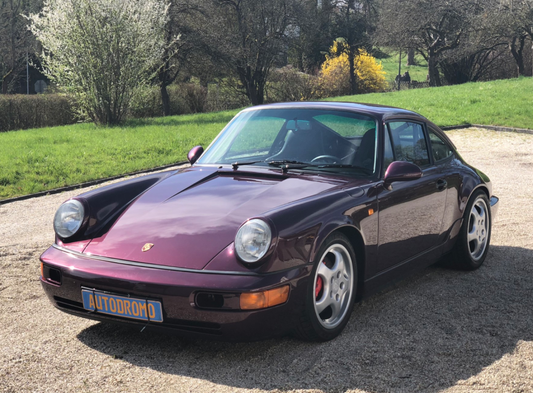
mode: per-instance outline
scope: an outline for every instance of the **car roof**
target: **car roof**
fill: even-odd
[[[381,119],[384,120],[395,117],[414,118],[421,120],[428,121],[425,117],[415,112],[408,110],[395,107],[375,104],[358,103],[350,102],[323,101],[325,102],[295,102],[279,103],[255,106],[245,110],[276,109],[287,109],[291,108],[300,109],[310,109],[339,110],[352,111],[365,114],[368,114]]]

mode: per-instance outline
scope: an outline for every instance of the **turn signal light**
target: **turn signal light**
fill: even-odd
[[[288,298],[289,292],[289,285],[285,286],[266,291],[261,292],[247,293],[242,293],[240,296],[240,308],[244,310],[253,310],[266,308],[281,304],[286,302]]]

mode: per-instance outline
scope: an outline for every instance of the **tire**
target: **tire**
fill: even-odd
[[[349,241],[343,234],[335,233],[325,240],[315,258],[313,270],[309,278],[306,290],[303,311],[298,323],[296,334],[299,338],[310,341],[329,341],[340,334],[348,322],[353,308],[357,286],[357,268],[355,254]]]
[[[483,191],[479,190],[474,192],[468,203],[466,208],[462,226],[459,233],[457,241],[452,252],[453,260],[455,267],[464,270],[474,270],[478,268],[483,264],[489,249],[492,219],[489,199]]]

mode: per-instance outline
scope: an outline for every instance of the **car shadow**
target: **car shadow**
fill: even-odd
[[[531,276],[533,272],[533,250],[514,247],[493,246],[483,267],[473,272],[456,271],[433,266],[358,304],[344,332],[337,339],[324,343],[306,343],[289,337],[252,343],[232,343],[190,340],[154,333],[142,333],[121,326],[99,323],[78,333],[78,339],[89,347],[137,366],[148,367],[160,372],[207,380],[214,383],[239,388],[280,389],[319,389],[327,391],[342,391],[356,389],[383,392],[392,390],[437,392],[477,375],[484,369],[515,350],[519,341],[532,341],[531,312],[533,305]]]

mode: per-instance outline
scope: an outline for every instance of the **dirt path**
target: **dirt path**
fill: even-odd
[[[0,391],[15,392],[101,392],[154,392],[158,391],[197,392],[276,391],[297,390],[343,392],[441,392],[533,392],[533,174],[533,136],[472,129],[448,132],[467,162],[485,171],[493,181],[495,194],[500,197],[500,209],[493,227],[492,247],[485,265],[477,271],[468,273],[433,267],[358,305],[344,333],[337,339],[324,344],[310,344],[287,338],[256,343],[235,344],[184,340],[167,336],[133,332],[124,328],[102,324],[67,315],[53,308],[45,296],[38,281],[39,270],[38,257],[53,241],[52,218],[59,204],[80,190],[0,206]]]

